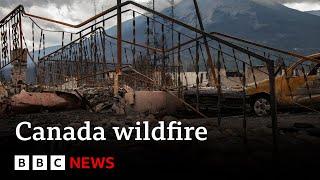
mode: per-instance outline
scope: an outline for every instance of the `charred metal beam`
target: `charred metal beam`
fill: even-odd
[[[153,10],[133,1],[126,1],[126,2],[119,4],[120,9],[122,7],[130,4],[149,12],[154,14],[160,17],[168,20],[174,23],[184,27],[192,31],[196,32],[219,42],[226,45],[236,49],[247,54],[249,54],[254,57],[260,59],[265,62],[269,62],[270,60],[264,57],[252,52],[246,50],[246,49],[239,46],[233,44],[218,37],[214,36],[211,34],[189,25],[179,20],[177,20],[161,13]],[[23,10],[24,14],[28,16],[55,23],[63,25],[74,28],[78,28],[83,26],[100,17],[113,11],[118,9],[118,5],[113,7],[112,7],[107,10],[100,13],[79,24],[75,25],[43,17],[34,15],[27,13]],[[120,13],[121,11],[117,12]]]
[[[247,40],[246,40],[229,35],[217,32],[212,32],[209,34],[213,35],[217,35],[231,39],[235,40],[252,45],[262,48],[264,48],[273,51],[291,56],[302,59],[303,60],[307,60],[318,63],[320,62],[320,60],[314,58],[309,56],[304,56],[296,53],[283,50],[260,44],[258,43]],[[198,41],[201,39],[203,39],[203,35],[202,35],[198,37],[190,40],[180,44],[182,45],[180,46],[184,46],[196,41]],[[178,46],[176,46],[169,49],[166,49],[166,51],[172,51],[178,48]]]
[[[153,51],[162,53],[163,51],[162,49],[151,47],[147,45],[141,44],[138,43],[125,40],[122,40],[122,42],[136,46],[140,47]],[[117,39],[118,38],[105,34],[107,33],[103,33],[104,35],[108,37],[113,39]]]
[[[149,47],[145,45],[131,42],[126,40],[122,40],[122,42],[130,44],[135,46],[140,47],[151,50],[152,51],[163,52],[163,50],[161,49],[150,47]],[[67,47],[80,40],[81,41],[83,37],[84,37],[92,33],[93,32],[89,32],[85,34],[84,35],[80,34],[80,37],[65,45],[62,49]],[[95,29],[94,32],[99,31],[100,31],[104,34],[103,35],[112,39],[118,39],[115,37],[111,36],[107,34],[106,33],[103,29],[104,28],[99,27]],[[48,54],[40,59],[39,60],[39,61],[43,60],[52,55],[58,52],[59,50],[59,49],[55,51]],[[82,44],[79,45],[82,46]],[[81,53],[83,52],[81,51],[80,51]]]
[[[252,52],[246,50],[246,49],[231,43],[216,36],[214,35],[218,35],[238,40],[258,46],[263,47],[268,49],[286,54],[306,60],[308,60],[316,62],[315,58],[306,57],[298,54],[277,49],[262,45],[248,41],[244,40],[220,33],[215,32],[211,33],[208,33],[191,26],[173,18],[165,15],[159,12],[158,12],[132,1],[126,1],[126,2],[120,4],[121,7],[131,4],[146,11],[150,12],[158,16],[168,20],[172,22],[182,26],[188,29],[198,33],[211,39],[215,40],[233,48],[244,53],[249,54],[253,57],[260,59],[265,62],[269,62],[271,60],[269,59]],[[79,24],[75,25],[43,17],[30,14],[25,12],[23,6],[19,5],[16,9],[20,8],[23,13],[28,16],[55,23],[63,25],[70,27],[77,28],[81,27],[89,23],[95,19],[103,16],[117,9],[117,6],[112,7],[107,10],[100,13]],[[1,20],[0,23],[4,23],[3,22],[8,16],[7,16]]]

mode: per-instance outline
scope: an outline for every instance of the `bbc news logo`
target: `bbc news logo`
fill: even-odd
[[[31,155],[33,156],[25,155],[16,155],[14,158],[14,168],[15,170],[65,170],[65,156],[63,155],[53,155],[49,156],[49,163],[48,160],[48,156],[46,155]],[[49,165],[49,169],[48,169],[48,165]]]
[[[19,171],[29,171],[27,170],[39,171],[43,170],[62,171],[66,170],[66,166],[70,169],[105,169],[110,170],[115,168],[114,157],[109,156],[107,157],[92,157],[86,156],[76,157],[72,156],[68,158],[63,155],[48,155],[50,156],[44,155],[14,155],[14,170]]]

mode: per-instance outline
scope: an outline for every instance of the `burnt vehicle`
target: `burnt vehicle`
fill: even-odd
[[[279,73],[275,80],[275,85],[277,105],[281,108],[301,107],[312,108],[318,108],[320,103],[320,53],[308,56],[309,58],[313,58],[313,61],[304,59],[301,59],[293,64],[288,68],[279,69]],[[254,84],[249,84],[246,89],[246,93],[250,98],[250,104],[253,111],[257,116],[264,116],[269,114],[270,110],[270,100],[269,83],[269,79],[257,82],[257,86]],[[312,68],[307,72],[305,66],[307,65]]]

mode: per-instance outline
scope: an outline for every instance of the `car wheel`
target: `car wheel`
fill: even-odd
[[[269,115],[271,107],[269,100],[265,97],[260,97],[256,99],[253,104],[253,109],[256,115],[262,117],[260,116],[265,116]]]

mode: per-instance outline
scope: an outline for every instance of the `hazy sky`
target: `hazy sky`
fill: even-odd
[[[93,2],[94,1],[96,2],[96,11],[98,12],[102,10],[112,6],[116,4],[116,0],[4,0],[0,0],[0,18],[12,10],[16,5],[23,4],[28,12],[48,17],[75,23],[82,21],[82,20],[91,16],[95,13]],[[303,11],[316,10],[320,10],[320,0],[253,0],[256,1],[263,1],[268,2],[273,1],[278,2],[284,4],[289,7]],[[156,6],[157,10],[160,10],[168,6],[168,0],[155,0],[157,5]],[[145,4],[148,0],[134,0],[138,2]],[[182,0],[175,0],[176,3]],[[185,0],[190,1],[192,0]]]
[[[93,3],[91,2],[95,1],[97,5],[97,12],[108,7],[112,6],[116,4],[116,0],[0,0],[0,17],[7,13],[13,8],[19,4],[23,4],[30,12],[41,14],[47,14],[50,16],[62,17],[62,18],[70,20],[75,20],[80,19],[85,16],[94,13]],[[320,10],[320,0],[254,0],[257,1],[264,1],[268,2],[273,1],[281,3],[293,8],[303,11],[314,10]],[[157,4],[156,8],[160,9],[168,5],[167,0],[155,0]],[[80,17],[75,17],[77,10],[81,10],[83,15]],[[149,0],[134,0],[137,2],[145,3]],[[178,2],[182,0],[174,0]]]

